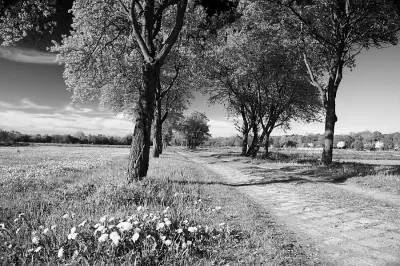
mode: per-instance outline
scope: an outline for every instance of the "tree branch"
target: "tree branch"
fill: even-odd
[[[150,55],[148,48],[145,43],[141,35],[140,34],[140,28],[136,17],[135,10],[136,1],[135,0],[131,0],[130,7],[130,12],[128,11],[126,7],[122,2],[121,0],[118,0],[129,13],[130,14],[130,18],[132,25],[132,33],[134,36],[139,46],[141,51],[144,58],[148,63],[152,63],[154,62],[154,58]]]
[[[164,44],[162,48],[156,57],[156,59],[162,66],[162,64],[172,47],[176,41],[183,26],[184,18],[188,1],[189,0],[180,0],[177,4],[177,9],[175,21],[175,24],[172,30]]]

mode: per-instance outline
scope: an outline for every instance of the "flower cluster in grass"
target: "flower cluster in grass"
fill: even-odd
[[[116,263],[124,261],[129,261],[138,265],[152,264],[163,261],[167,257],[181,260],[187,257],[210,253],[213,245],[219,245],[224,241],[238,236],[237,231],[222,222],[215,228],[210,228],[182,218],[172,214],[169,206],[159,212],[151,212],[146,208],[139,206],[133,215],[118,218],[106,215],[96,222],[85,220],[69,229],[64,235],[57,225],[32,227],[26,215],[22,213],[10,224],[0,224],[0,257],[3,262],[11,264],[71,263],[89,263],[100,262]],[[71,215],[67,213],[61,218],[73,221]],[[221,207],[216,206],[211,211],[220,211]]]

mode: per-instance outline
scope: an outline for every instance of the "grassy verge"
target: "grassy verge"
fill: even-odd
[[[0,265],[6,265],[205,265],[278,265],[316,265],[310,253],[297,244],[293,236],[275,224],[269,215],[231,188],[216,184],[211,185],[201,184],[205,181],[219,181],[217,176],[173,153],[166,153],[159,159],[152,160],[148,178],[143,181],[128,185],[125,181],[125,174],[126,159],[120,157],[109,163],[98,168],[77,172],[69,172],[55,178],[27,178],[7,179],[7,183],[2,183],[0,198]]]

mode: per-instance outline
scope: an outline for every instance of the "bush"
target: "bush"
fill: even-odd
[[[354,142],[354,149],[358,151],[360,151],[364,149],[364,145],[362,141],[358,140]]]

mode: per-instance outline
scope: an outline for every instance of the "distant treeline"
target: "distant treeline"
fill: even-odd
[[[383,134],[378,131],[373,132],[367,131],[346,134],[342,135],[335,135],[334,142],[334,148],[349,148],[359,150],[373,150],[378,148],[385,150],[400,149],[400,132],[398,132],[387,134]],[[272,136],[270,142],[272,147],[278,148],[289,147],[324,147],[324,134],[312,134],[302,135],[292,134],[294,135]],[[211,138],[204,143],[204,146],[213,146],[217,147],[228,146],[241,146],[241,140],[239,136],[233,136],[231,137],[223,137]],[[248,142],[251,143],[251,138]]]
[[[11,145],[17,143],[48,143],[71,144],[85,144],[108,145],[130,145],[132,140],[132,136],[130,134],[126,136],[122,137],[118,136],[106,136],[101,134],[95,135],[90,134],[86,135],[84,132],[80,131],[72,135],[70,134],[55,134],[51,135],[45,134],[44,135],[38,134],[24,134],[13,130],[7,131],[0,129],[0,144],[7,145]]]

